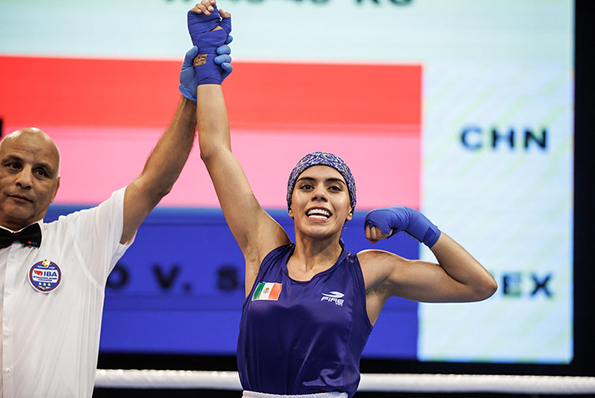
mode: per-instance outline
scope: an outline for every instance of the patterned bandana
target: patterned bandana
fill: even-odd
[[[337,156],[327,152],[314,152],[305,156],[296,164],[289,177],[287,188],[287,199],[288,209],[291,205],[291,197],[298,177],[303,171],[313,166],[322,165],[329,166],[337,170],[343,177],[347,185],[350,196],[352,210],[355,210],[356,200],[356,188],[354,178],[348,166],[342,159]]]

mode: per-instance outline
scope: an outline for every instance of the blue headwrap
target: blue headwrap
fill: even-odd
[[[354,178],[348,166],[342,159],[337,156],[327,152],[314,152],[305,156],[296,164],[289,177],[287,188],[287,201],[288,209],[291,205],[291,197],[298,177],[303,171],[313,166],[322,165],[331,167],[337,170],[343,177],[347,185],[351,201],[352,210],[355,210],[356,200],[356,188]]]

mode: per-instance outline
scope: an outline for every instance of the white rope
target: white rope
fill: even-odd
[[[502,393],[539,394],[595,394],[595,377],[534,376],[491,375],[417,374],[362,374],[359,391],[414,392],[479,392]]]
[[[441,392],[445,393],[464,392],[515,393],[526,394],[595,394],[595,377],[543,376],[482,375],[406,374],[362,374],[358,391],[395,392]],[[238,372],[206,371],[139,370],[97,370],[95,386],[101,388],[175,389],[198,389],[241,390]]]
[[[120,388],[167,389],[207,389],[238,390],[242,389],[240,384],[238,372],[205,371],[183,371],[161,370],[97,370],[96,374],[95,387],[112,388]]]

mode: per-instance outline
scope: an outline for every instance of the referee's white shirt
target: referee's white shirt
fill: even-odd
[[[95,378],[105,287],[108,275],[134,239],[124,245],[119,244],[123,227],[123,202],[125,187],[112,194],[111,198],[96,207],[70,214],[50,223],[39,222],[42,232],[42,242],[40,248],[26,247],[18,242],[0,250],[0,387],[0,397],[8,398],[91,397]],[[59,267],[61,274],[60,282],[54,290],[45,293],[35,290],[30,282],[29,274],[33,265],[47,259]]]

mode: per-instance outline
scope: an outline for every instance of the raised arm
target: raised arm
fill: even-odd
[[[206,166],[216,191],[222,209],[229,227],[244,255],[246,262],[246,292],[250,290],[261,262],[268,252],[274,248],[290,242],[283,228],[262,209],[253,193],[241,166],[231,150],[229,123],[222,88],[217,82],[202,84],[200,65],[196,69],[199,81],[197,111],[199,142],[201,158]],[[231,29],[230,14],[220,9],[222,19],[219,26],[202,35],[211,35],[216,32],[222,41]],[[194,41],[198,33],[193,34],[193,25],[189,18],[189,28],[194,42],[202,53],[200,40]],[[202,6],[200,13],[196,12],[198,5],[193,9],[197,17],[205,16],[206,12]]]
[[[415,260],[408,260],[389,252],[377,250],[367,250],[358,254],[366,282],[368,309],[371,319],[376,319],[385,301],[393,295],[420,302],[466,302],[483,300],[491,296],[497,289],[496,282],[486,269],[470,254],[449,236],[442,232],[421,213],[414,209],[402,207],[391,207],[373,210],[366,217],[366,237],[373,243],[402,231],[407,233],[428,246],[437,259],[437,263]]]
[[[124,201],[124,225],[120,243],[126,243],[131,239],[144,219],[166,194],[170,192],[182,169],[190,153],[196,133],[196,107],[197,81],[193,63],[198,53],[198,47],[193,47],[186,54],[180,74],[180,82],[179,89],[182,96],[172,120],[148,159],[142,172],[126,189]],[[215,54],[211,68],[223,79],[232,72],[230,49],[227,45],[231,38],[214,49]],[[204,0],[205,4],[210,0]]]
[[[191,150],[195,135],[196,123],[196,104],[182,96],[172,120],[150,155],[140,175],[126,187],[124,199],[124,220],[122,236],[120,242],[125,243],[131,239],[142,222],[164,196],[170,192],[175,182],[179,176]]]

